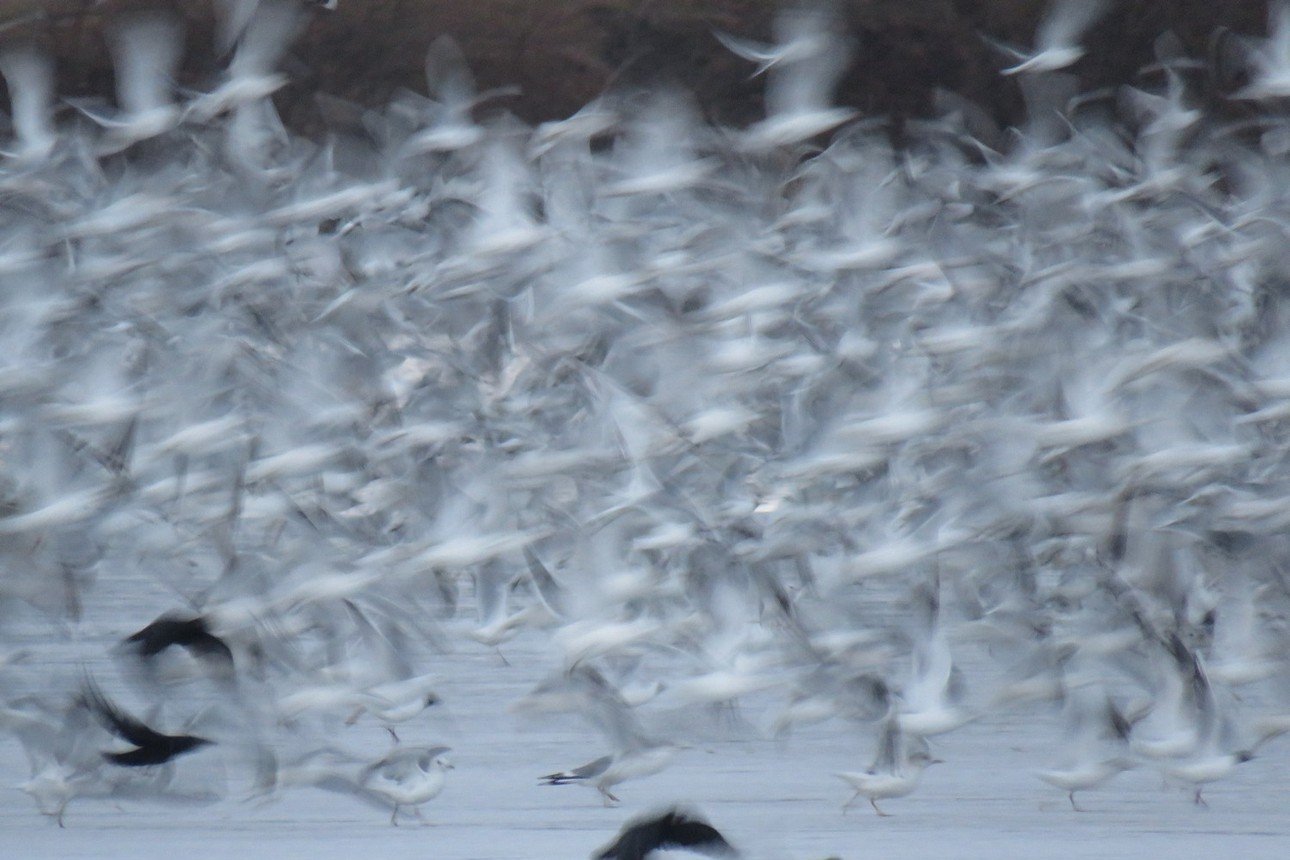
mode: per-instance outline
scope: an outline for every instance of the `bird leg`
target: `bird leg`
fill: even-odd
[[[400,743],[400,739],[392,726],[385,726],[386,730],[390,735],[392,737],[393,743],[398,744]]]
[[[1068,793],[1068,797],[1070,801],[1073,810],[1077,812],[1084,812],[1087,811],[1077,805],[1075,798],[1075,793],[1073,790]]]
[[[890,817],[890,814],[882,811],[877,805],[875,799],[871,797],[869,801],[871,805],[877,814],[881,817]]]
[[[391,825],[398,826],[397,820],[397,816],[399,809],[399,804],[396,803],[393,808],[393,809],[390,821]]]
[[[842,808],[842,812],[845,816],[848,810],[861,795],[861,793],[858,789],[850,798],[850,799],[843,804]]]
[[[366,707],[360,704],[344,722],[346,726],[350,726],[354,725],[365,711]]]
[[[1201,806],[1208,808],[1208,804],[1202,796],[1202,789],[1199,785],[1195,790],[1194,799],[1194,805]]]
[[[607,807],[620,802],[619,799],[606,788],[597,786],[598,790],[602,795],[604,799],[604,805]]]

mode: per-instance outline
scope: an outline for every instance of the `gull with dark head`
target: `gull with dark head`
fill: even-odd
[[[570,770],[552,773],[540,777],[544,785],[580,784],[593,786],[602,795],[606,806],[620,802],[611,789],[621,782],[656,774],[666,768],[683,747],[649,735],[619,691],[610,684],[598,670],[581,663],[572,669],[563,680],[544,685],[520,705],[536,710],[577,709],[598,730],[608,737],[614,748],[613,752]]]

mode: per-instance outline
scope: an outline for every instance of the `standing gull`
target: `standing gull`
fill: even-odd
[[[940,761],[931,756],[925,741],[918,737],[909,739],[904,734],[896,717],[890,713],[883,722],[878,753],[873,763],[867,770],[858,772],[839,772],[834,774],[854,788],[854,793],[842,807],[844,812],[860,797],[866,797],[877,814],[884,817],[890,815],[878,807],[876,800],[906,796],[915,789],[925,768]]]

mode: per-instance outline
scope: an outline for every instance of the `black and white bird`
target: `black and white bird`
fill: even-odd
[[[682,850],[691,851],[711,857],[737,857],[738,853],[719,831],[694,813],[674,807],[660,813],[653,813],[633,819],[624,826],[615,840],[592,855],[592,860],[644,860],[662,851],[677,856]]]
[[[76,107],[106,130],[103,152],[109,154],[123,150],[135,144],[161,135],[175,128],[181,120],[181,112],[172,95],[182,55],[183,26],[176,18],[160,14],[144,13],[124,19],[110,32],[109,46],[112,54],[118,108],[114,112],[95,107],[83,102],[72,102]]]

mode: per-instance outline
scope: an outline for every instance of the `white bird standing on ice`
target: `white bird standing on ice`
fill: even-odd
[[[280,782],[285,785],[306,785],[333,792],[349,794],[369,804],[383,808],[391,808],[390,825],[397,826],[399,813],[403,807],[412,807],[415,815],[421,819],[420,806],[437,797],[445,787],[447,771],[455,768],[448,756],[451,748],[444,746],[427,747],[400,747],[356,772],[352,768],[358,762],[351,754],[328,748],[318,749],[283,772]]]
[[[865,772],[837,772],[836,776],[846,782],[854,789],[854,793],[842,807],[844,813],[860,797],[866,797],[877,814],[883,817],[890,815],[878,807],[876,800],[907,796],[916,788],[926,767],[940,761],[932,757],[924,740],[920,738],[907,739],[895,715],[890,712],[883,722],[878,753],[873,763]]]
[[[775,29],[781,46],[795,46],[791,52],[785,47],[778,61],[771,65],[766,88],[767,117],[746,130],[743,143],[748,151],[763,151],[801,143],[835,128],[857,115],[853,109],[832,107],[832,92],[850,62],[850,50],[845,38],[838,31],[834,15],[824,8],[785,10],[776,18]]]

